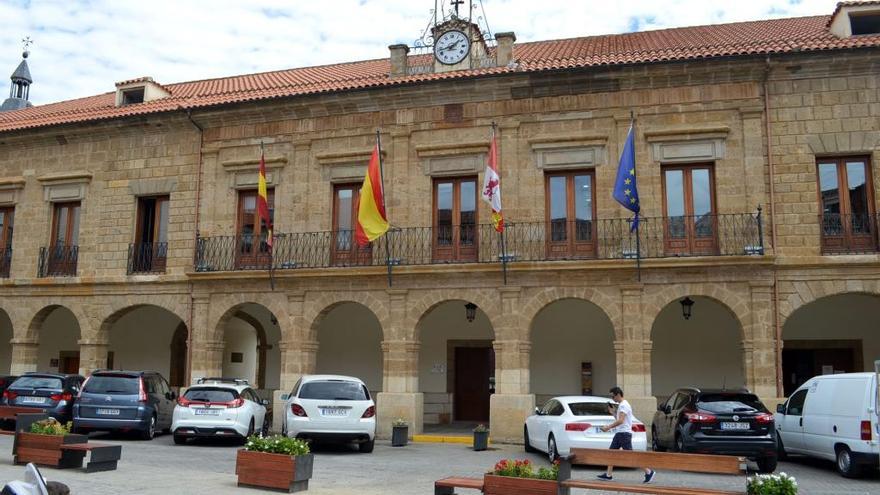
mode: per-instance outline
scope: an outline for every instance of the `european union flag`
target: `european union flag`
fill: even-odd
[[[631,124],[620,159],[613,194],[613,198],[626,208],[636,214],[632,222],[631,231],[636,230],[638,226],[640,207],[636,176],[634,140],[634,128]]]

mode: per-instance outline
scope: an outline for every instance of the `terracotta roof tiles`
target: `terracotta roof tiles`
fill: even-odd
[[[518,68],[498,67],[437,74],[431,73],[391,78],[389,59],[380,59],[285,70],[163,85],[172,96],[145,103],[116,107],[114,92],[9,112],[0,113],[0,132],[164,112],[180,109],[193,109],[247,101],[380,87],[517,72],[528,72],[705,59],[709,58],[871,47],[880,47],[880,35],[864,35],[843,39],[835,37],[825,28],[830,16],[814,16],[712,25],[524,43],[517,43],[515,50]],[[425,55],[410,56],[410,64],[417,60]]]

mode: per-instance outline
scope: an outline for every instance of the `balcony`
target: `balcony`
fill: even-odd
[[[12,257],[12,247],[5,247],[0,254],[0,278],[8,278],[10,274],[10,269]]]
[[[273,269],[324,268],[351,266],[420,265],[459,263],[527,262],[562,260],[592,260],[635,259],[637,252],[636,234],[631,231],[628,219],[609,219],[592,221],[507,223],[504,235],[504,247],[492,225],[465,225],[448,228],[416,227],[396,228],[367,248],[358,248],[349,231],[279,234],[275,236],[272,256],[265,241],[256,242],[249,237],[222,236],[198,238],[195,260],[195,272],[206,272]],[[695,256],[735,256],[764,254],[762,219],[759,213],[708,215],[699,217],[641,218],[638,248],[643,259]]]
[[[831,255],[852,254],[878,253],[878,226],[880,219],[877,215],[860,214],[856,215],[824,213],[819,219],[821,227],[822,241],[822,253]]]
[[[76,276],[77,270],[78,250],[78,246],[56,245],[55,246],[43,247],[40,248],[38,269],[38,277],[42,278],[47,277],[69,277]]]
[[[160,243],[135,243],[129,245],[127,271],[128,275],[145,274],[165,273],[167,255],[167,242]]]

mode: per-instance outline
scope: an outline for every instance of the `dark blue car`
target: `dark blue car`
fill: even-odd
[[[73,427],[76,432],[86,432],[95,430],[108,431],[136,431],[144,440],[152,439],[158,431],[170,431],[173,412],[176,403],[177,393],[171,390],[166,380],[159,373],[150,371],[105,371],[95,371],[86,381],[74,409]]]
[[[2,405],[34,408],[36,412],[43,410],[50,416],[64,423],[72,420],[72,411],[78,394],[84,378],[79,375],[52,373],[26,373],[10,384],[3,393]]]

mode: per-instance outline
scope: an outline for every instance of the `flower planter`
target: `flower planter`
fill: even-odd
[[[393,426],[392,431],[392,436],[391,443],[393,447],[397,447],[406,446],[408,442],[408,426]]]
[[[313,453],[297,456],[249,451],[242,449],[238,451],[236,462],[236,473],[238,477],[238,485],[265,488],[270,488],[290,493],[308,490],[308,481],[312,477],[313,463]]]
[[[484,487],[483,491],[484,495],[557,495],[558,483],[552,480],[544,480],[528,478],[519,478],[486,474],[484,477]]]
[[[473,450],[478,451],[485,451],[488,447],[489,434],[488,430],[483,432],[473,432]]]
[[[88,437],[84,435],[73,434],[63,435],[49,435],[25,432],[17,432],[15,439],[14,451],[15,455],[14,462],[18,464],[34,463],[40,465],[62,468],[82,467],[83,454],[79,452],[61,450],[61,445],[87,443]]]

